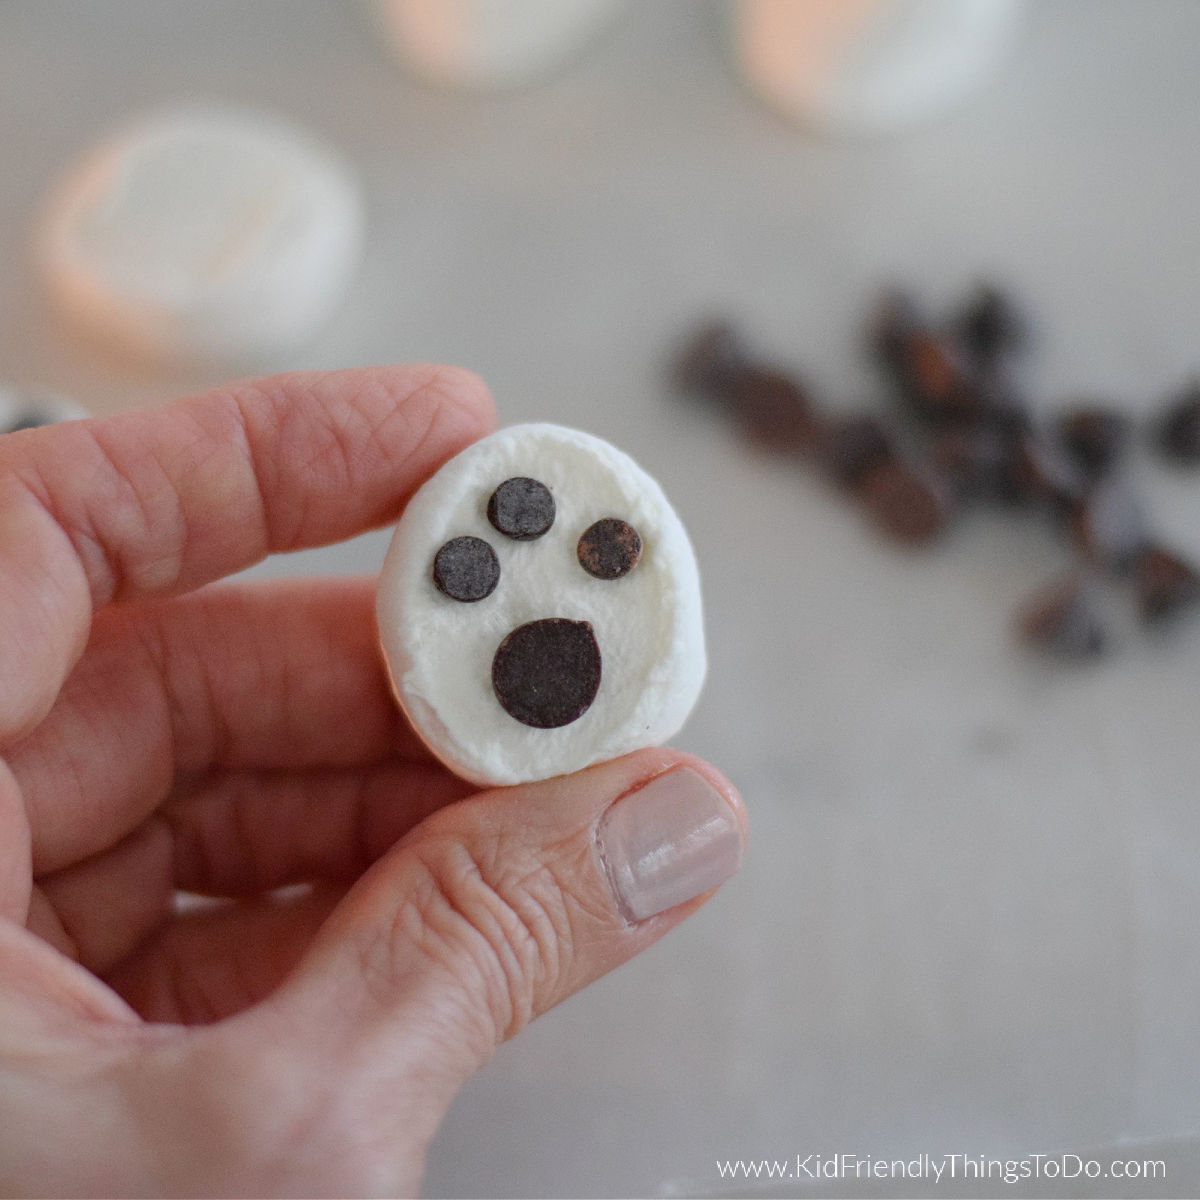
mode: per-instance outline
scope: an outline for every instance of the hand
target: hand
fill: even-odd
[[[744,832],[740,801],[713,768],[668,749],[647,750],[571,776],[475,794],[425,753],[391,701],[375,642],[372,579],[212,583],[272,552],[328,543],[393,520],[422,479],[491,425],[491,400],[475,377],[449,368],[411,367],[292,375],[245,383],[153,411],[32,430],[0,438],[0,1034],[0,1193],[28,1195],[407,1195],[419,1186],[424,1149],[461,1083],[530,1018],[646,947],[697,907],[738,864]],[[200,907],[177,908],[176,889],[216,898]]]

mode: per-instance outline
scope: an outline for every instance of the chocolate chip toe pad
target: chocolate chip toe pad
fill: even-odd
[[[543,536],[554,523],[556,508],[554,498],[549,489],[538,480],[527,477],[514,477],[506,480],[497,487],[489,499],[487,510],[488,519],[498,531],[516,540],[530,540]]]
[[[411,498],[397,526],[380,575],[377,606],[380,639],[394,692],[414,731],[451,771],[480,786],[505,785],[565,774],[672,738],[698,697],[705,670],[699,579],[688,536],[657,483],[620,450],[587,434],[547,423],[506,428],[471,445],[437,471]],[[491,581],[485,555],[460,569],[447,549],[434,579],[435,559],[461,537],[489,545],[499,570],[492,590],[476,602],[454,602],[480,594]],[[508,500],[553,499],[536,520],[512,517]],[[514,532],[539,530],[539,536],[517,537]]]
[[[500,566],[495,553],[485,540],[473,536],[460,536],[444,543],[435,556],[433,567],[433,582],[444,595],[461,602],[475,602],[485,598],[495,589],[500,577]]]
[[[606,580],[618,579],[626,575],[636,566],[642,555],[642,540],[636,529],[627,522],[618,518],[602,518],[585,530],[577,545],[577,556],[581,566],[593,577]]]
[[[497,699],[508,714],[524,725],[541,729],[559,728],[579,719],[591,706],[601,682],[601,654],[590,623],[560,618],[547,618],[524,624],[513,630],[501,643],[492,661],[492,683]]]

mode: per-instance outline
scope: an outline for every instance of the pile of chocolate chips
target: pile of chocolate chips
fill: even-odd
[[[1158,626],[1200,603],[1200,570],[1154,537],[1124,467],[1137,430],[1129,417],[1105,402],[1078,401],[1057,416],[1039,422],[1017,379],[1029,343],[1028,324],[1019,308],[999,288],[983,284],[946,321],[931,321],[911,295],[896,289],[886,292],[867,327],[867,346],[890,395],[885,417],[868,411],[849,415],[824,413],[797,375],[756,355],[731,323],[709,320],[690,336],[674,361],[674,382],[680,390],[722,412],[749,441],[810,464],[855,504],[886,537],[911,547],[926,545],[944,535],[960,512],[980,504],[1049,519],[1059,529],[1075,560],[1070,572],[1041,589],[1019,608],[1015,625],[1020,640],[1062,659],[1094,657],[1111,643],[1096,600],[1101,581],[1113,580],[1130,590],[1139,615],[1147,625]],[[1200,383],[1192,383],[1168,400],[1146,434],[1149,443],[1166,461],[1200,466]]]

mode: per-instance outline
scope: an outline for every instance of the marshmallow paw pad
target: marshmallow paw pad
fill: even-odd
[[[414,727],[436,756],[462,776],[479,784],[509,784],[566,773],[667,739],[680,729],[699,693],[706,669],[699,585],[694,555],[682,525],[657,484],[626,455],[591,435],[546,424],[515,426],[474,444],[448,463],[414,495],[397,526],[380,578],[378,604],[380,637],[396,695]]]

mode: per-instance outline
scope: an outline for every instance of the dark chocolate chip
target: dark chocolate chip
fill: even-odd
[[[584,570],[598,579],[613,580],[627,575],[639,562],[642,552],[642,540],[637,530],[630,524],[619,518],[603,518],[592,524],[581,536],[577,546],[577,558]]]
[[[672,374],[675,384],[682,389],[712,399],[725,398],[741,373],[748,368],[748,357],[740,337],[732,325],[722,320],[713,320],[703,325],[690,337],[677,357],[673,366]]]
[[[1157,623],[1167,620],[1200,599],[1200,573],[1178,555],[1159,546],[1149,546],[1141,552],[1134,567],[1134,584],[1141,618],[1148,623]]]
[[[889,373],[903,367],[908,339],[926,324],[913,297],[907,292],[898,288],[889,288],[881,297],[868,323],[867,340],[869,351]]]
[[[1063,446],[1089,478],[1096,479],[1108,473],[1120,457],[1129,440],[1130,422],[1126,416],[1109,408],[1090,405],[1073,407],[1056,421],[1056,431]]]
[[[1147,544],[1147,525],[1142,509],[1130,487],[1121,479],[1108,479],[1094,486],[1070,509],[1067,519],[1068,527],[1076,543],[1093,563],[1117,573],[1125,573],[1133,567]]]
[[[931,543],[946,527],[952,514],[949,498],[938,482],[913,466],[900,461],[889,461],[876,466],[863,480],[859,489],[859,495],[877,527],[891,538],[910,547]]]
[[[1176,463],[1193,465],[1200,462],[1200,381],[1190,385],[1171,401],[1154,429],[1154,444],[1164,458]]]
[[[956,323],[956,329],[960,342],[977,368],[986,371],[992,370],[1002,358],[1022,348],[1029,338],[1026,319],[1009,297],[995,286],[985,284],[978,287],[968,301]]]
[[[500,484],[491,495],[487,508],[488,519],[498,531],[515,540],[532,540],[545,534],[552,526],[555,516],[555,503],[549,488],[538,480],[527,477],[513,477]]]
[[[589,622],[558,618],[546,618],[524,624],[511,631],[503,640],[494,655],[492,666],[493,689],[501,706],[517,721],[534,728],[557,728],[572,723],[584,714],[593,702],[601,681],[601,654]]]
[[[969,422],[973,427],[987,428],[1002,436],[1014,439],[1033,430],[1034,424],[1027,402],[1014,388],[1010,381],[996,376],[980,380],[979,389],[980,408],[976,411],[968,414]]]
[[[906,342],[900,384],[903,397],[916,415],[933,422],[971,420],[984,405],[984,395],[971,376],[968,365],[952,340],[923,329],[911,335]]]
[[[833,418],[826,422],[822,433],[819,457],[824,468],[835,482],[848,489],[854,489],[875,468],[894,459],[896,453],[893,433],[880,419],[869,414],[860,414]]]
[[[756,367],[744,369],[731,384],[726,398],[731,414],[744,435],[761,446],[784,453],[804,451],[813,447],[817,437],[817,423],[803,387],[792,376],[774,369]]]
[[[1011,470],[1012,438],[994,428],[986,425],[946,428],[935,432],[928,442],[929,463],[944,481],[957,499],[969,502],[994,502],[1011,503],[1016,499]]]
[[[1009,466],[1014,494],[1023,500],[1046,504],[1060,512],[1070,512],[1086,493],[1086,481],[1081,470],[1063,450],[1048,439],[1033,433],[1018,435],[1014,441]]]
[[[485,540],[472,536],[460,536],[447,541],[436,553],[433,565],[433,580],[439,590],[452,599],[463,602],[475,602],[491,594],[500,579],[500,567],[495,552]]]
[[[1016,620],[1017,635],[1022,642],[1054,657],[1065,660],[1082,660],[1098,656],[1107,646],[1108,638],[1098,612],[1090,583],[1087,579],[1074,576],[1040,589],[1019,609]]]

